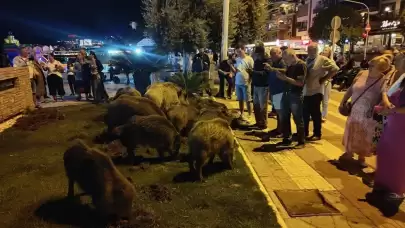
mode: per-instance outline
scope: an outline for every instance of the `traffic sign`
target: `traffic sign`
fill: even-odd
[[[372,29],[371,28],[370,24],[367,24],[365,28],[365,31],[368,32]]]
[[[330,39],[334,45],[336,43],[340,40],[341,37],[340,32],[337,30],[333,31],[330,33]]]
[[[331,22],[331,25],[332,29],[339,29],[341,25],[341,18],[339,16],[335,16],[335,18],[334,16]]]

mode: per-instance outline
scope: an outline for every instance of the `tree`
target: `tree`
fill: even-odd
[[[309,30],[309,35],[312,40],[329,40],[331,30],[331,21],[334,16],[340,16],[342,20],[342,25],[340,29],[341,35],[340,42],[344,42],[347,38],[351,43],[355,43],[360,40],[363,28],[363,20],[361,15],[356,11],[350,7],[343,5],[334,5],[333,7],[329,6],[329,7],[322,10],[314,17],[314,21],[312,26]]]
[[[222,42],[222,34],[223,12],[223,0],[207,0],[203,2],[203,7],[199,10],[201,18],[205,19],[209,28],[209,47],[214,50],[220,50]],[[240,5],[240,0],[230,0],[229,21],[229,25],[228,34],[229,42],[232,43],[235,35],[237,22],[237,15],[239,11]]]
[[[208,43],[208,29],[207,22],[197,16],[197,11],[199,0],[143,0],[144,10],[143,16],[148,30],[147,34],[153,38],[160,49],[166,52],[171,51],[182,51],[187,53],[191,53],[198,47],[206,47]]]
[[[236,33],[234,37],[234,44],[240,42],[244,42],[253,43],[257,40],[261,40],[265,37],[266,33],[266,28],[268,21],[269,15],[268,4],[268,0],[240,0],[240,4],[236,10],[236,16],[237,20],[236,25]]]

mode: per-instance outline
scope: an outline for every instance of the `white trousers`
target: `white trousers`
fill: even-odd
[[[327,81],[323,86],[323,93],[322,110],[322,118],[326,118],[327,117],[328,109],[328,105],[330,97],[330,95],[332,88],[332,83],[329,81]]]

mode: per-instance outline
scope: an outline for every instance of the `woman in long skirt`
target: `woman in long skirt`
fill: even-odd
[[[351,160],[354,154],[358,154],[358,163],[361,168],[366,168],[365,158],[374,154],[374,152],[372,140],[377,122],[372,117],[372,112],[375,105],[379,104],[382,98],[382,93],[386,90],[385,83],[384,73],[389,67],[389,60],[384,57],[376,57],[369,62],[369,70],[363,71],[356,77],[352,85],[345,94],[340,106],[339,109],[343,109],[350,97],[354,103],[350,115],[347,120],[343,140],[343,144],[345,147],[345,152],[339,159],[339,161]]]
[[[401,76],[400,87],[388,98],[393,106],[384,108],[380,113],[387,116],[387,121],[377,146],[377,168],[375,174],[374,187],[372,195],[373,197],[368,197],[369,200],[373,198],[375,199],[372,201],[379,203],[378,206],[386,216],[391,216],[399,211],[399,206],[402,202],[405,196],[405,142],[405,80]]]

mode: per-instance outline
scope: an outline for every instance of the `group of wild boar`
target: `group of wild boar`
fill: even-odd
[[[186,94],[184,90],[172,82],[153,83],[143,96],[136,90],[131,88],[125,88],[118,90],[116,95],[108,106],[104,119],[108,134],[120,140],[127,150],[129,159],[133,162],[135,158],[135,151],[138,146],[155,149],[162,159],[167,151],[172,159],[177,158],[183,137],[187,137],[189,153],[187,157],[190,171],[198,180],[203,181],[202,169],[205,164],[212,163],[217,154],[227,168],[232,169],[234,160],[234,151],[237,146],[230,127],[233,118],[225,105],[208,99],[203,99],[191,94]],[[73,187],[75,182],[80,186],[82,190],[91,195],[94,206],[98,209],[101,214],[117,221],[129,220],[135,191],[132,183],[119,172],[109,156],[93,148],[89,148],[82,141],[65,151],[64,158],[64,164],[69,183],[68,196],[74,196]]]

